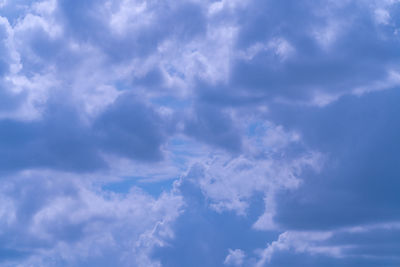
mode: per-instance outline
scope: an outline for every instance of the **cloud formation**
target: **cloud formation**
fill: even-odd
[[[78,1],[50,0],[0,0],[0,263],[5,266],[220,266],[224,264],[234,266],[397,266],[400,262],[398,255],[399,228],[398,107],[400,77],[399,0],[281,1],[276,0],[216,1],[185,0],[165,2],[156,0]]]

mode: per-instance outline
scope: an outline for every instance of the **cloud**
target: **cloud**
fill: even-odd
[[[58,99],[48,101],[46,109],[42,113],[42,119],[38,121],[16,121],[8,119],[0,120],[0,126],[3,130],[0,153],[4,155],[0,161],[0,165],[3,171],[14,171],[31,168],[51,168],[76,172],[92,171],[110,167],[101,153],[114,154],[119,157],[128,158],[132,160],[153,161],[159,161],[162,157],[161,147],[166,141],[167,136],[174,130],[174,124],[172,120],[167,120],[150,107],[136,100],[134,96],[127,94],[122,95],[99,116],[92,125],[88,125],[83,119],[74,105],[70,103],[59,103]]]
[[[0,17],[0,51],[1,49],[0,58],[0,114],[4,116],[4,115],[14,111],[20,106],[24,99],[24,94],[20,92],[14,90],[10,90],[10,83],[8,77],[17,71],[19,67],[19,56],[14,46],[13,37],[13,32],[11,27],[7,19]]]
[[[390,224],[384,224],[366,225],[353,228],[343,228],[332,231],[292,231],[282,233],[277,240],[272,242],[263,250],[259,252],[260,257],[256,266],[281,266],[289,264],[307,264],[310,266],[319,266],[322,264],[329,266],[341,265],[348,266],[374,266],[374,264],[385,264],[389,266],[395,266],[400,260],[397,256],[397,250],[392,247],[391,243],[398,238],[398,224]]]
[[[0,256],[7,265],[84,266],[92,265],[179,266],[219,266],[223,263],[237,265],[306,266],[397,265],[395,244],[398,228],[384,226],[398,221],[398,164],[397,160],[399,61],[399,1],[278,1],[274,0],[218,1],[185,0],[166,3],[151,0],[83,1],[46,0],[30,1],[0,1],[0,174],[0,213],[2,228],[0,232]],[[368,244],[369,238],[376,242],[376,248]]]
[[[271,243],[261,254],[261,259],[257,262],[256,266],[264,266],[266,263],[271,261],[271,258],[275,251],[288,250],[292,248],[297,252],[304,252],[313,254],[316,253],[323,253],[329,254],[334,256],[338,254],[339,250],[332,247],[328,247],[326,248],[316,245],[311,244],[314,242],[318,242],[323,241],[331,237],[331,233],[328,232],[324,233],[313,232],[305,233],[288,232],[284,232],[279,236],[278,240]]]
[[[44,265],[48,266],[71,265],[80,266],[87,265],[106,266],[117,263],[122,266],[158,266],[158,263],[150,259],[151,250],[156,246],[163,246],[167,240],[173,236],[171,224],[178,216],[182,207],[182,199],[173,193],[164,193],[158,198],[154,198],[145,193],[138,188],[132,188],[129,193],[124,196],[104,191],[80,181],[78,177],[72,179],[62,175],[54,173],[50,176],[37,173],[10,177],[2,180],[1,193],[2,202],[1,206],[2,230],[0,235],[1,249],[6,255],[2,259],[2,266],[19,266]]]
[[[241,266],[243,263],[245,257],[245,253],[242,250],[238,249],[233,250],[229,249],[229,253],[225,259],[224,264],[226,265]]]
[[[295,146],[302,146],[294,133],[286,133],[278,126],[259,123],[252,125],[254,133],[252,137],[247,138],[244,142],[246,146],[246,152],[239,156],[235,156],[228,153],[216,153],[208,156],[194,164],[184,178],[198,185],[210,203],[210,207],[219,212],[232,210],[241,215],[245,215],[249,205],[249,200],[258,193],[264,194],[266,208],[265,213],[255,224],[255,228],[266,229],[275,227],[271,216],[275,213],[274,194],[280,190],[294,190],[302,183],[298,178],[304,169],[317,170],[321,160],[320,154],[309,151],[299,155],[291,151]],[[286,150],[286,154],[281,158],[279,154]]]
[[[194,116],[188,119],[185,124],[185,131],[187,135],[192,136],[198,140],[217,146],[221,147],[229,151],[236,152],[240,152],[242,145],[241,135],[229,114],[229,113],[221,111],[211,106],[201,106],[196,108]]]
[[[308,228],[319,229],[363,223],[375,223],[379,221],[387,221],[398,220],[396,204],[398,183],[395,175],[398,171],[395,156],[398,144],[396,136],[398,131],[397,114],[397,105],[395,101],[399,94],[397,88],[383,92],[376,92],[360,97],[355,96],[343,98],[335,103],[316,112],[313,108],[302,109],[304,113],[298,110],[293,113],[294,117],[288,120],[282,118],[287,127],[301,131],[305,142],[312,147],[318,147],[321,152],[329,154],[329,164],[317,175],[310,174],[306,176],[302,185],[295,194],[282,194],[279,198],[277,221],[291,228],[301,229]],[[299,115],[296,119],[295,113]]]
[[[230,98],[237,95],[246,98],[252,103],[257,103],[254,99],[268,103],[276,101],[283,102],[323,105],[336,99],[338,95],[349,94],[362,90],[379,90],[383,87],[371,89],[370,84],[382,83],[387,80],[391,72],[398,71],[395,66],[396,48],[399,44],[395,32],[395,27],[376,24],[374,11],[367,8],[364,4],[351,1],[342,1],[338,4],[330,1],[318,4],[308,1],[300,3],[293,1],[289,3],[283,3],[276,1],[252,1],[244,8],[249,12],[243,12],[241,19],[246,22],[239,26],[235,50],[240,56],[232,58],[228,91],[220,90],[220,94],[224,95]],[[332,100],[325,102],[318,100],[321,95],[328,95]],[[245,98],[238,103],[230,104],[246,104]],[[393,85],[389,83],[382,88],[389,88]]]
[[[0,126],[2,130],[2,137],[0,153],[2,154],[1,167],[2,171],[15,171],[32,168],[48,168],[61,169],[80,172],[96,169],[105,166],[103,161],[96,152],[95,145],[90,137],[90,133],[78,117],[75,111],[68,108],[59,105],[47,108],[44,121],[32,122],[24,122],[5,119],[0,121]]]
[[[159,160],[162,156],[161,147],[168,135],[168,130],[173,131],[174,126],[168,124],[155,110],[136,100],[137,96],[126,94],[120,96],[114,103],[107,108],[104,112],[94,123],[94,132],[97,134],[102,147],[111,152],[125,157],[146,160]]]
[[[88,42],[102,50],[111,61],[124,61],[134,57],[140,57],[149,56],[152,52],[156,51],[158,45],[167,37],[173,37],[186,42],[205,31],[205,21],[201,6],[189,1],[184,1],[179,4],[166,3],[161,5],[156,2],[146,1],[118,1],[112,4],[105,1],[100,2],[94,1],[87,1],[83,3],[71,3],[67,1],[59,1],[58,7],[56,11],[67,34],[79,41]],[[85,24],[85,28],[80,26]]]

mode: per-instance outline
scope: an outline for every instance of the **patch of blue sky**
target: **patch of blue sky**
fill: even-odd
[[[103,184],[101,187],[102,190],[108,191],[120,194],[127,194],[134,187],[140,188],[152,196],[157,198],[164,192],[168,192],[172,189],[175,179],[168,179],[164,180],[150,181],[146,180],[146,178],[142,177],[123,177],[120,181],[116,181]]]

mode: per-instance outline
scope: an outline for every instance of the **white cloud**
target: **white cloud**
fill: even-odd
[[[242,266],[244,262],[244,260],[246,256],[244,252],[245,251],[243,251],[239,249],[234,249],[236,250],[229,249],[229,252],[224,261],[225,266],[226,265],[235,266]]]
[[[280,234],[278,240],[271,243],[260,253],[260,258],[256,265],[257,267],[261,267],[270,261],[274,253],[281,251],[293,250],[297,253],[324,254],[336,257],[339,257],[341,253],[341,248],[333,246],[327,246],[325,247],[317,243],[319,242],[327,240],[332,236],[332,232],[300,232],[288,231]]]
[[[238,9],[245,7],[248,3],[248,1],[232,0],[221,0],[219,1],[211,2],[209,6],[208,7],[208,12],[210,16],[217,15],[220,13],[225,12],[223,11],[227,12]]]
[[[389,24],[391,18],[389,12],[387,10],[383,9],[376,9],[375,12],[375,18],[378,23],[386,25]]]
[[[128,30],[140,30],[141,27],[147,26],[151,24],[155,18],[154,14],[148,9],[148,5],[146,1],[142,1],[122,0],[118,6],[116,12],[111,12],[110,19],[109,18],[111,29],[120,35],[124,35]],[[107,1],[106,5],[112,10],[113,1]]]
[[[3,200],[0,205],[0,215],[2,219],[1,239],[6,240],[11,237],[16,238],[16,243],[8,243],[8,249],[27,252],[29,256],[23,261],[18,262],[25,266],[54,266],[48,262],[66,262],[78,265],[86,263],[98,266],[107,266],[111,262],[120,266],[159,266],[158,261],[153,261],[150,257],[151,250],[158,246],[163,246],[174,236],[170,224],[179,216],[183,203],[182,197],[172,192],[161,194],[159,198],[154,198],[137,188],[132,188],[128,194],[122,195],[115,193],[102,191],[88,183],[81,183],[78,177],[74,178],[68,177],[37,177],[31,174],[22,174],[3,181],[0,188],[0,196]],[[16,263],[11,261],[11,265]]]
[[[273,219],[275,212],[275,193],[283,189],[295,190],[301,183],[300,176],[303,169],[309,167],[318,171],[322,164],[322,158],[319,153],[311,152],[292,158],[284,156],[284,150],[291,145],[302,141],[296,133],[287,133],[281,127],[270,124],[260,124],[256,135],[247,138],[245,152],[238,156],[233,156],[228,153],[220,152],[201,156],[201,160],[197,159],[185,178],[190,180],[198,185],[209,202],[211,208],[218,212],[233,211],[240,215],[245,215],[252,197],[257,193],[264,195],[265,211],[254,224],[254,228],[261,230],[276,229]]]
[[[279,37],[273,38],[266,43],[265,44],[258,42],[252,45],[244,51],[239,51],[239,58],[242,58],[246,60],[251,60],[260,53],[267,52],[277,57],[281,63],[290,57],[295,53],[295,49],[286,39]]]

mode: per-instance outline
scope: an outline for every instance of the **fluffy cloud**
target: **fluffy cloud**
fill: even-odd
[[[318,165],[321,164],[321,154],[310,152],[299,155],[290,155],[290,149],[294,146],[298,145],[298,139],[295,133],[284,133],[279,126],[269,125],[261,125],[255,126],[256,135],[245,140],[247,145],[246,152],[239,156],[234,156],[224,153],[216,153],[193,165],[184,179],[199,185],[203,193],[210,201],[210,206],[217,211],[232,210],[242,215],[246,214],[246,210],[249,204],[248,200],[255,194],[260,193],[265,194],[266,210],[266,214],[256,223],[256,227],[261,228],[266,228],[273,227],[271,218],[266,219],[274,214],[274,195],[277,191],[285,189],[294,189],[298,187],[301,182],[298,178],[304,169],[313,169],[318,170]],[[284,153],[285,149],[287,154],[283,159],[276,153]]]
[[[243,263],[243,259],[245,258],[245,254],[242,250],[238,249],[233,250],[229,249],[229,253],[225,259],[224,264],[228,265],[241,266]]]
[[[1,211],[2,225],[1,236],[2,266],[35,266],[39,265],[52,266],[81,266],[85,265],[94,266],[107,266],[111,264],[117,264],[123,266],[160,266],[157,262],[150,259],[151,250],[156,246],[163,246],[173,235],[171,224],[179,214],[183,203],[181,198],[173,193],[165,193],[156,198],[150,196],[138,188],[133,188],[124,196],[102,190],[73,177],[69,177],[62,174],[28,173],[12,177],[3,178],[1,188]]]
[[[12,90],[15,88],[10,87],[11,83],[9,77],[9,76],[18,71],[19,67],[19,55],[15,49],[14,44],[13,36],[13,32],[11,27],[7,19],[0,17],[0,47],[1,51],[0,58],[0,91],[1,103],[0,111],[3,117],[4,116],[16,110],[24,99],[24,94],[16,90]]]
[[[106,266],[114,264],[125,266],[220,266],[225,263],[240,266],[289,266],[298,263],[309,266],[361,266],[398,265],[399,260],[393,252],[398,235],[398,163],[397,159],[399,62],[398,18],[400,6],[398,1],[275,1],[206,1],[188,0],[165,2],[156,0],[80,1],[49,0],[41,1],[0,1],[0,193],[1,204],[0,258],[5,266]],[[368,244],[368,238],[374,240],[377,249]]]

